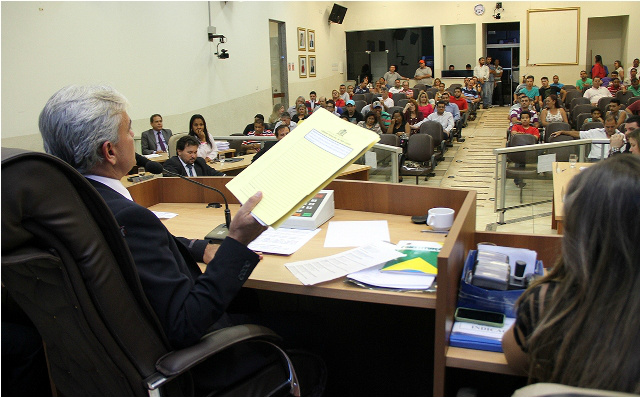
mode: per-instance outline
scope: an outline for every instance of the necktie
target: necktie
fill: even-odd
[[[193,171],[193,165],[191,164],[189,164],[187,165],[189,176],[193,177],[194,176]]]
[[[166,147],[163,141],[162,135],[160,130],[157,132],[158,136],[158,140],[160,148],[160,150],[165,151],[166,151]]]

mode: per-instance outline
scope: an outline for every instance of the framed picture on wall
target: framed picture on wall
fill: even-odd
[[[315,30],[308,30],[308,50],[313,52],[314,50],[315,52],[316,43],[315,34]]]
[[[298,27],[297,32],[298,50],[301,51],[305,51],[306,49],[306,37],[307,35],[306,30],[307,29]]]
[[[305,55],[299,55],[299,77],[302,78],[306,78],[307,76],[307,71],[308,67],[307,60],[307,56]]]
[[[308,67],[309,77],[316,77],[316,56],[314,55],[309,55],[308,58]]]

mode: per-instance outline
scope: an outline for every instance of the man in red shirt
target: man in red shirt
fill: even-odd
[[[454,94],[450,98],[450,103],[453,103],[457,105],[460,112],[462,122],[461,123],[462,126],[466,126],[468,114],[468,109],[469,111],[468,104],[466,98],[462,95],[462,91],[460,87],[456,87],[454,90]]]
[[[511,130],[511,134],[529,134],[535,136],[538,141],[540,137],[538,128],[534,127],[530,125],[531,118],[531,114],[527,111],[523,111],[520,116],[520,124],[514,124]]]

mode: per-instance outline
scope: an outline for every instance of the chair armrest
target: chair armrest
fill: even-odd
[[[169,353],[160,358],[156,363],[156,369],[167,378],[177,376],[210,357],[227,348],[242,342],[257,339],[272,341],[278,341],[282,338],[268,328],[261,326],[248,324],[246,325],[240,325],[222,329],[203,336],[199,343],[189,347]]]

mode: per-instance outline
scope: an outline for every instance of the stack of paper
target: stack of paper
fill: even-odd
[[[409,274],[386,272],[381,271],[385,264],[376,266],[354,273],[352,273],[347,276],[349,280],[361,284],[366,287],[372,287],[405,290],[425,290],[431,287],[436,277],[434,276],[417,276],[413,274]]]
[[[497,352],[503,352],[501,342],[503,334],[516,322],[514,318],[505,317],[503,327],[495,327],[466,322],[457,321],[454,323],[450,337],[450,346]]]
[[[264,232],[256,239],[248,245],[249,249],[266,253],[285,255],[291,255],[299,249],[318,233],[321,229],[309,230],[285,228],[276,229],[270,228]]]
[[[228,141],[217,141],[216,139],[215,143],[218,151],[228,150],[230,146]]]

